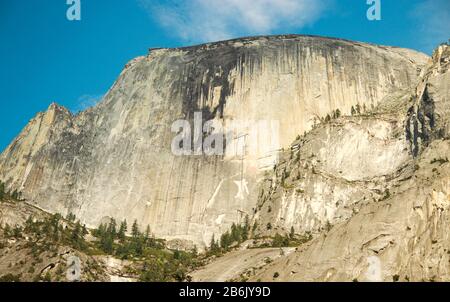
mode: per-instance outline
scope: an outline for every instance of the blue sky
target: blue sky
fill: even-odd
[[[1,104],[0,129],[0,150],[4,149],[37,112],[45,110],[51,102],[57,102],[75,112],[93,104],[105,94],[128,61],[137,56],[146,54],[149,47],[175,47],[222,39],[249,35],[290,33],[322,35],[410,48],[430,53],[435,45],[445,41],[450,37],[450,0],[381,0],[381,21],[367,21],[366,12],[369,7],[364,0],[189,0],[81,0],[81,21],[68,21],[66,17],[68,6],[65,0],[1,0],[0,5],[0,65],[0,100]]]

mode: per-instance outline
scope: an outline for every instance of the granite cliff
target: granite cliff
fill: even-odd
[[[27,201],[49,212],[65,214],[71,212],[93,228],[108,218],[138,220],[141,225],[149,224],[154,235],[168,239],[182,239],[204,247],[213,234],[219,235],[235,223],[241,223],[246,215],[263,222],[260,226],[270,222],[276,226],[275,230],[287,230],[293,225],[298,232],[318,232],[329,224],[344,223],[365,204],[385,194],[391,178],[398,179],[413,159],[410,152],[419,159],[424,148],[448,133],[448,106],[443,102],[430,102],[431,95],[440,95],[448,100],[448,82],[442,87],[428,84],[438,71],[429,68],[426,75],[424,69],[429,57],[415,51],[328,38],[305,36],[272,36],[240,39],[177,49],[157,49],[128,63],[116,82],[98,105],[75,115],[55,103],[34,118],[0,156],[0,178],[10,190],[18,190]],[[237,122],[223,155],[203,155],[179,156],[172,154],[171,145],[175,134],[171,129],[174,121],[184,119],[193,124],[196,112],[201,112],[204,120],[215,120],[226,126]],[[419,81],[423,83],[407,115],[400,110]],[[256,136],[251,133],[252,122],[268,122]],[[344,119],[340,116],[350,116],[355,107],[367,115]],[[269,214],[269,200],[276,200]],[[330,120],[326,117],[337,113],[338,117]],[[297,135],[307,133],[293,144]],[[382,235],[383,242],[391,237]],[[443,112],[438,116],[429,112]],[[293,155],[284,151],[291,148]],[[328,252],[338,251],[334,246]]]

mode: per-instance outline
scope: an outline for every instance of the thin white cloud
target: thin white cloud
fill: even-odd
[[[421,41],[423,47],[430,52],[442,42],[447,42],[450,37],[450,0],[424,0],[415,7],[412,12],[412,17],[417,19],[418,27],[417,39]]]
[[[248,35],[271,34],[281,30],[286,31],[300,28],[313,23],[319,18],[326,8],[326,3],[330,0],[192,0],[188,1],[182,0],[139,0],[142,6],[165,28],[172,34],[188,42],[208,42]]]
[[[85,110],[94,106],[102,100],[104,95],[92,95],[87,94],[83,95],[78,98],[76,107],[74,109],[75,112],[80,112]]]

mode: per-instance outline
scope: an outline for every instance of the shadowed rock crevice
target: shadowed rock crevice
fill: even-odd
[[[448,137],[448,122],[449,110],[446,105],[449,97],[448,84],[448,76],[447,72],[449,64],[450,51],[448,46],[441,46],[435,51],[431,65],[423,74],[423,78],[417,89],[417,93],[411,107],[408,112],[408,116],[406,124],[406,136],[411,145],[411,152],[416,158],[434,139],[442,139]]]

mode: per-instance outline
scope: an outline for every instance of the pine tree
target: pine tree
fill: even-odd
[[[43,224],[42,231],[43,234],[47,236],[51,234],[52,230],[52,226],[50,222],[47,220],[45,220]]]
[[[180,251],[176,250],[175,250],[173,254],[173,258],[177,260],[179,260],[181,257]]]
[[[225,250],[228,250],[232,242],[232,238],[230,233],[227,231],[221,236],[220,243],[220,247]]]
[[[213,233],[210,243],[210,250],[212,251],[215,245],[215,236]]]
[[[22,238],[23,231],[21,227],[19,226],[17,226],[13,228],[12,233],[13,237],[16,238]]]
[[[293,226],[292,225],[289,236],[291,240],[295,238],[295,230]]]
[[[118,233],[118,239],[122,242],[124,242],[126,238],[127,226],[127,222],[125,219],[122,223],[121,221],[120,227]]]
[[[89,230],[88,232],[86,225],[83,224],[82,229],[82,237],[85,238],[83,237],[89,234]]]
[[[148,239],[150,239],[151,234],[150,227],[148,224],[145,232],[145,237],[146,241]]]
[[[76,216],[72,213],[70,211],[66,217],[66,219],[70,222],[75,222],[76,218]]]
[[[4,183],[0,181],[0,200],[2,200],[5,196],[5,187]]]
[[[216,255],[218,252],[219,248],[217,242],[216,242],[214,234],[213,235],[211,239],[210,246],[210,250],[211,254]]]
[[[34,224],[33,221],[33,217],[30,215],[26,221],[25,224],[25,229],[23,229],[27,232],[33,232],[33,228]]]
[[[134,239],[138,238],[140,234],[139,230],[139,226],[138,225],[137,220],[135,220],[132,226],[132,236]]]
[[[78,221],[72,231],[71,237],[71,241],[75,246],[79,246],[78,245],[80,241],[81,235],[82,230],[81,225]]]
[[[55,242],[59,241],[60,237],[59,226],[59,222],[61,218],[62,217],[58,214],[56,214],[51,217],[49,222],[51,230],[51,234],[52,238]]]
[[[115,236],[116,238],[117,233],[116,229],[117,225],[115,219],[111,219],[110,223],[108,227],[108,230],[107,231],[114,241]]]
[[[242,234],[242,240],[244,241],[248,240],[249,236],[250,224],[249,217],[250,216],[246,215],[244,224]]]
[[[274,238],[272,243],[272,247],[282,247],[284,244],[284,238],[279,234],[277,232]]]
[[[191,252],[192,255],[195,259],[198,255],[198,250],[197,245],[194,245],[194,247]]]
[[[104,225],[103,223],[99,225],[99,226],[95,231],[94,229],[93,235],[98,238],[102,238],[102,237],[106,232],[106,225]]]
[[[141,256],[144,250],[144,239],[142,233],[135,241],[134,245],[134,249],[135,253],[137,256]]]
[[[358,103],[356,106],[356,112],[359,116],[361,113],[361,107]]]
[[[356,115],[356,111],[353,105],[351,108],[351,114],[352,116]]]
[[[110,233],[104,233],[102,237],[101,236],[100,244],[102,249],[105,253],[112,254],[113,252],[113,239]]]
[[[3,229],[5,236],[6,237],[10,237],[11,235],[11,228],[8,223],[6,223],[3,228]]]
[[[146,246],[149,246],[152,242],[151,234],[151,230],[149,225],[148,224],[144,235],[144,241]]]
[[[137,222],[137,220],[135,220],[132,226],[132,234],[131,249],[134,253],[134,254],[138,256],[142,254],[143,250],[143,244],[144,240],[143,236],[140,232],[139,230],[139,226]]]
[[[11,193],[11,197],[12,199],[17,201],[18,199],[19,201],[19,194],[17,190],[14,190],[12,194]]]
[[[231,229],[230,242],[240,242],[241,238],[241,234],[240,229],[235,225],[237,224],[233,223]]]

